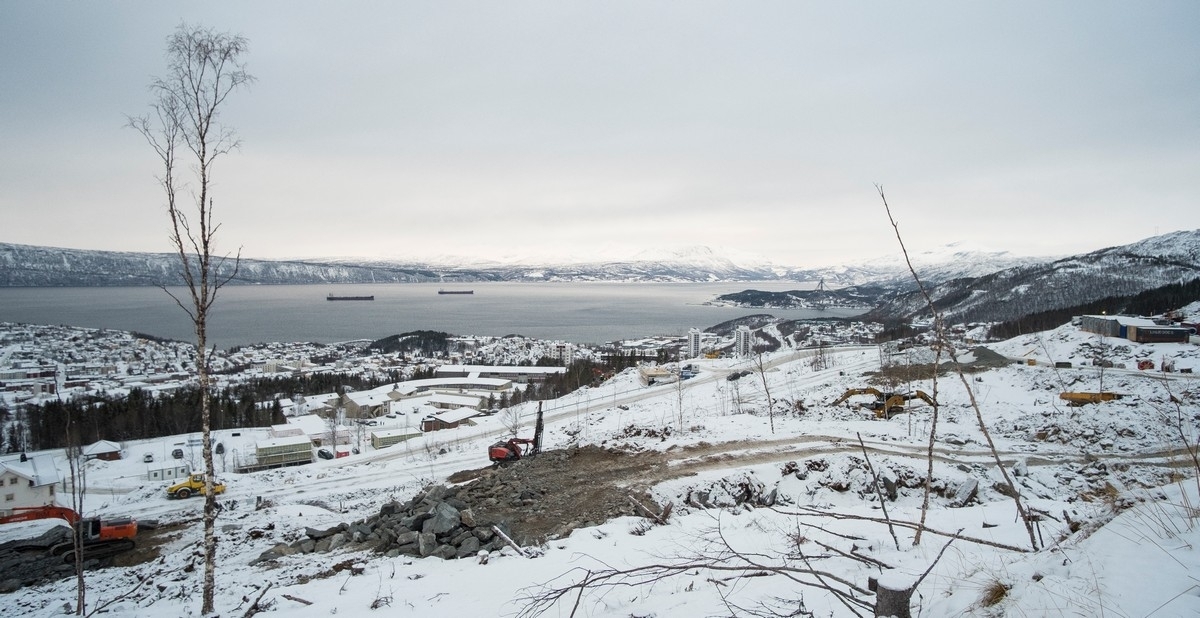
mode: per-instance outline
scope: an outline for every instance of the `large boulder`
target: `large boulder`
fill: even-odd
[[[957,507],[961,507],[965,506],[969,503],[976,497],[978,490],[978,481],[972,478],[968,478],[959,485],[952,500],[952,506]]]
[[[421,557],[426,557],[432,555],[436,550],[438,546],[436,535],[432,533],[423,533],[418,534],[418,552]]]
[[[420,533],[414,531],[410,531],[396,536],[394,544],[397,546],[403,546],[417,543],[419,539]]]
[[[437,557],[444,559],[454,559],[457,555],[457,549],[450,545],[444,544],[437,547],[431,555]]]
[[[478,539],[473,536],[470,536],[462,541],[461,545],[458,546],[456,557],[461,558],[474,555],[480,550],[481,544]]]
[[[343,531],[349,527],[344,523],[343,523],[336,526],[324,529],[318,529],[310,527],[306,527],[305,533],[310,538],[316,540],[321,540]]]
[[[423,522],[422,532],[431,533],[437,535],[449,532],[461,524],[461,518],[459,510],[449,504],[442,502],[438,502],[430,511],[431,517]]]

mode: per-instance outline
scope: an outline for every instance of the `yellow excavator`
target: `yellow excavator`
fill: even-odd
[[[849,389],[830,405],[837,406],[851,397],[859,395],[873,395],[876,399],[870,403],[860,404],[865,408],[872,410],[878,418],[890,418],[895,415],[907,411],[907,402],[916,399],[920,399],[932,406],[936,405],[935,400],[923,391],[919,390],[909,393],[884,392],[871,387]]]
[[[1111,392],[1064,392],[1059,395],[1060,399],[1066,401],[1069,406],[1075,407],[1095,403],[1117,400],[1124,398],[1122,394]]]

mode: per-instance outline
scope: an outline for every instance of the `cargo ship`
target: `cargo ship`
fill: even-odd
[[[473,290],[451,290],[439,289],[438,293],[443,295],[448,294],[474,294]]]
[[[375,299],[374,295],[360,296],[337,296],[330,294],[326,296],[328,301],[374,301]]]

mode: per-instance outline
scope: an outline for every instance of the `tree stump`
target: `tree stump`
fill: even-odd
[[[888,617],[893,618],[911,618],[911,598],[915,590],[912,576],[893,570],[886,571],[878,578],[873,578],[874,590],[876,597],[874,616],[878,618]]]

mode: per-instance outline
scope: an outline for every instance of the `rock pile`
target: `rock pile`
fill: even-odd
[[[0,544],[0,593],[10,593],[22,587],[59,579],[72,575],[75,571],[75,563],[66,557],[74,554],[70,552],[52,551],[52,548],[73,541],[70,528],[62,526],[50,529],[36,538],[10,541]],[[99,560],[90,559],[84,562],[84,569],[96,568],[102,564]]]
[[[325,529],[306,528],[305,537],[290,544],[280,544],[264,552],[252,564],[268,561],[282,556],[300,553],[328,552],[341,548],[370,548],[389,557],[404,555],[419,557],[436,556],[444,559],[461,558],[501,549],[507,543],[493,531],[493,526],[508,535],[507,526],[502,522],[482,521],[469,506],[458,497],[458,489],[433,484],[403,504],[395,501],[382,505],[379,514],[350,524],[344,523]]]
[[[642,480],[670,473],[661,453],[630,453],[593,446],[587,446],[546,452],[499,468],[471,471],[451,476],[452,482],[473,481],[453,487],[429,486],[408,501],[387,503],[376,516],[322,530],[308,529],[303,538],[289,544],[280,544],[262,554],[255,563],[291,554],[329,551],[340,548],[369,549],[391,556],[405,555],[423,557],[459,558],[501,549],[507,543],[493,532],[493,525],[523,547],[537,545],[548,539],[565,537],[577,528],[596,525],[618,516],[638,515],[630,497],[653,509],[662,510],[642,488]]]

